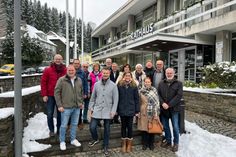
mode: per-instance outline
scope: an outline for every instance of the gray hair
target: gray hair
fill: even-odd
[[[142,64],[136,64],[135,69],[138,67],[139,67],[143,68]]]

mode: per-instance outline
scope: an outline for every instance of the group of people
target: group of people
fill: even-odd
[[[87,63],[80,64],[80,60],[74,59],[72,64],[67,67],[62,63],[62,55],[56,54],[52,63],[48,68],[44,70],[41,81],[41,92],[43,97],[43,101],[47,104],[47,115],[48,127],[50,131],[50,136],[54,136],[55,133],[53,121],[53,117],[55,106],[57,109],[57,133],[59,136],[61,150],[66,150],[65,136],[69,123],[70,129],[70,143],[78,148],[81,144],[76,138],[76,132],[78,124],[80,128],[83,123],[89,123],[89,127],[92,139],[89,143],[89,148],[99,143],[97,131],[97,127],[101,125],[101,121],[103,121],[104,131],[103,147],[105,156],[109,156],[108,145],[109,147],[110,124],[115,123],[121,123],[121,128],[122,152],[132,152],[133,130],[133,126],[134,120],[137,124],[138,130],[142,131],[142,138],[143,150],[149,149],[154,150],[154,134],[147,132],[148,121],[155,119],[160,119],[164,127],[164,138],[162,144],[163,147],[170,149],[175,152],[178,151],[179,137],[179,107],[183,92],[183,87],[181,82],[175,79],[175,72],[173,68],[164,69],[164,64],[162,60],[157,60],[155,68],[150,60],[146,62],[145,69],[141,64],[137,64],[134,71],[131,71],[131,66],[128,64],[123,65],[120,72],[117,64],[112,62],[110,58],[105,59],[106,66],[100,70],[100,63],[93,64],[93,71],[89,73]],[[169,124],[170,119],[172,124],[174,138],[172,146],[172,139]]]

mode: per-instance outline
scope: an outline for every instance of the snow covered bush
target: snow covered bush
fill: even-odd
[[[234,62],[221,62],[209,65],[206,66],[202,68],[203,76],[201,84],[203,86],[207,86],[209,85],[218,87],[223,88],[235,88],[236,86],[236,62],[232,61]]]

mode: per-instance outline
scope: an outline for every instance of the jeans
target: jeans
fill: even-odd
[[[174,144],[179,144],[179,112],[174,112],[170,114],[170,118],[172,123],[173,130],[174,140],[174,142],[173,140]],[[165,138],[167,142],[171,144],[171,132],[169,126],[169,118],[168,118],[164,116],[162,116],[162,121],[164,128],[165,134]]]
[[[104,123],[104,137],[103,144],[104,148],[108,148],[109,143],[110,131],[110,119],[103,119]],[[98,140],[97,128],[98,124],[102,119],[100,119],[92,118],[90,124],[90,130],[92,137],[93,140]]]
[[[54,96],[48,96],[48,99],[46,107],[47,109],[47,121],[49,130],[54,133],[54,127],[53,116],[55,108],[56,106],[57,108],[56,102]],[[57,109],[57,131],[59,132],[60,127],[61,123],[61,114]]]
[[[60,136],[60,142],[65,142],[65,137],[66,131],[68,124],[69,119],[71,118],[71,122],[70,126],[71,124],[70,133],[70,139],[72,142],[75,138],[76,140],[76,131],[78,123],[80,113],[80,109],[78,108],[72,107],[74,108],[65,108],[63,112],[61,112],[61,119]]]
[[[89,99],[87,98],[85,99],[84,100],[84,105],[83,116],[83,120],[86,121],[87,121],[87,115],[89,103]]]
[[[134,137],[132,136],[133,132],[133,127],[132,129],[133,125],[132,127],[133,121],[133,116],[122,116],[120,117],[121,119],[121,137],[124,138],[128,138],[126,137],[130,138]]]

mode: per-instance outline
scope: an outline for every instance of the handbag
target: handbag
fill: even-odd
[[[159,118],[157,119],[153,119],[148,121],[148,133],[161,134],[163,131],[163,126],[160,121]]]

